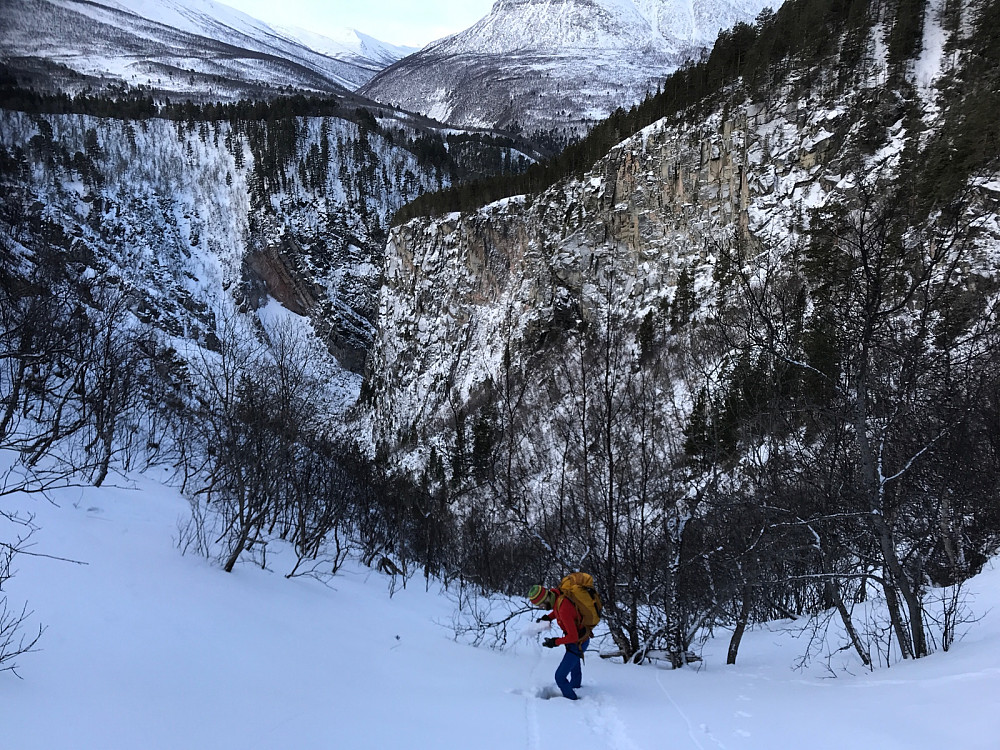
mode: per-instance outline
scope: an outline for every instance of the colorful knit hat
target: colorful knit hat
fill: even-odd
[[[550,593],[549,589],[540,585],[534,585],[529,589],[528,598],[531,604],[536,607],[540,607],[544,605]]]

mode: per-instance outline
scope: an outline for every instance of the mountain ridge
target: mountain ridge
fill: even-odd
[[[556,3],[537,0],[499,0],[488,15],[468,29],[434,43],[379,73],[358,91],[370,97],[455,124],[502,128],[521,128],[528,132],[564,127],[578,132],[621,106],[629,107],[657,88],[667,74],[709,47],[720,30],[753,18],[772,3],[767,0],[741,0],[737,2],[654,0],[565,0]]]
[[[112,82],[145,87],[198,101],[255,98],[287,92],[290,87],[309,93],[342,94],[351,92],[385,66],[409,51],[354,32],[355,43],[343,42],[290,29],[280,30],[213,0],[165,0],[156,3],[134,0],[18,0],[0,28],[0,43],[5,48],[7,74],[21,77],[40,89],[58,88],[73,94],[87,87],[99,89]]]

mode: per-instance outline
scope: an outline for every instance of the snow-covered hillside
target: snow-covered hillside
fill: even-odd
[[[742,21],[751,21],[763,8],[777,6],[776,0],[697,0],[691,2],[676,0],[499,0],[487,16],[467,30],[437,42],[379,74],[361,90],[372,98],[458,125],[504,127],[519,125],[530,132],[601,119],[619,106],[629,107],[641,99],[684,61],[711,46],[720,30]]]
[[[795,9],[838,20],[773,59],[756,47],[787,40],[803,16],[785,17],[721,48],[714,68],[674,79],[699,94],[626,138],[543,191],[395,227],[381,255],[389,215],[407,197],[448,182],[447,160],[466,145],[480,168],[487,159],[465,132],[451,141],[403,116],[346,106],[333,115],[294,109],[300,99],[220,109],[175,106],[132,121],[78,114],[0,112],[0,264],[3,311],[0,436],[0,637],[13,621],[40,649],[15,659],[20,680],[0,670],[0,746],[27,750],[119,748],[590,748],[990,750],[1000,733],[993,701],[1000,684],[1000,598],[997,423],[1000,416],[1000,166],[979,135],[995,136],[997,40],[980,1],[915,8],[872,2],[861,22],[846,6],[806,0]],[[539,645],[548,630],[518,595],[539,577],[582,567],[596,575],[606,603],[577,704],[549,697],[558,654]],[[268,334],[268,318],[311,329],[350,367],[318,365],[276,326],[268,353],[238,347]],[[920,11],[927,23],[889,40],[898,12]],[[340,443],[346,433],[372,439],[370,457]],[[502,140],[492,157],[510,163],[512,145]]]
[[[405,587],[351,561],[332,579],[284,578],[292,564],[286,549],[268,549],[266,570],[247,562],[228,575],[195,555],[182,556],[176,546],[178,527],[190,513],[186,502],[162,483],[171,473],[161,469],[148,476],[122,476],[110,488],[69,488],[44,496],[5,496],[4,511],[32,514],[37,530],[30,553],[16,557],[17,574],[5,588],[9,608],[29,605],[28,628],[46,627],[36,651],[18,658],[20,679],[0,671],[2,745],[20,750],[105,750],[109,748],[251,750],[293,747],[299,750],[478,747],[489,750],[570,746],[619,750],[739,750],[876,748],[880,750],[993,750],[1000,727],[992,702],[1000,690],[1000,572],[993,563],[968,585],[971,621],[951,652],[872,673],[845,667],[834,638],[805,667],[799,664],[811,634],[804,623],[773,622],[748,634],[737,666],[725,666],[725,631],[703,645],[704,661],[696,668],[673,671],[658,664],[624,666],[597,658],[601,638],[585,663],[580,702],[545,698],[559,654],[543,649],[531,612],[512,620],[506,649],[476,648],[455,637],[453,623],[466,616],[440,585],[416,577]]]
[[[307,31],[279,30],[214,0],[97,0],[18,0],[6,6],[0,36],[9,72],[45,90],[56,85],[72,92],[89,85],[95,89],[112,81],[196,99],[222,100],[271,95],[288,87],[320,93],[346,93],[370,79],[377,71],[404,56],[409,50],[388,45],[356,32],[344,32],[344,39],[333,40]]]

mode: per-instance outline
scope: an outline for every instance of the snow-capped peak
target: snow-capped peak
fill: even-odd
[[[489,14],[470,28],[432,44],[378,75],[360,90],[367,96],[456,125],[521,129],[531,132],[566,127],[580,131],[620,106],[629,107],[658,86],[666,75],[710,46],[723,28],[754,19],[762,9],[780,4],[780,0],[497,0]]]
[[[319,33],[296,26],[277,25],[272,28],[291,40],[299,42],[317,52],[333,58],[377,63],[379,68],[390,65],[417,51],[417,48],[386,43],[355,29],[345,27],[341,29]]]
[[[564,51],[570,49],[589,48],[606,50],[668,47],[670,53],[691,45],[711,46],[721,29],[730,27],[739,21],[753,18],[762,8],[778,4],[770,0],[498,0],[488,15],[466,31],[448,38],[433,46],[436,51],[452,53],[500,54],[528,50]]]

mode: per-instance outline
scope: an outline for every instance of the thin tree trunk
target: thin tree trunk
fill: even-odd
[[[751,596],[751,588],[746,584],[743,588],[743,593],[741,607],[734,632],[731,638],[728,650],[727,659],[727,664],[731,665],[735,665],[740,644],[748,623],[752,603]]]
[[[834,603],[841,617],[842,621],[854,647],[865,666],[870,667],[872,663],[870,654],[861,639],[854,625],[850,614],[844,602],[841,594],[839,585],[832,580],[827,582],[828,594]]]
[[[13,416],[20,401],[20,393],[26,370],[26,361],[22,356],[18,361],[18,372],[13,378],[13,385],[11,393],[8,396],[8,401],[3,418],[2,422],[0,422],[0,442],[5,438],[12,422]]]
[[[923,615],[921,603],[915,591],[906,578],[897,554],[890,530],[881,514],[875,514],[875,522],[883,558],[890,575],[886,576],[887,583],[892,587],[897,620],[895,624],[904,634],[902,619],[899,615],[899,602],[896,596],[896,589],[901,594],[906,604],[909,617],[909,633],[900,643],[908,646],[912,658],[920,658],[928,654],[923,625]],[[904,652],[904,658],[908,657]]]
[[[908,582],[897,555],[892,533],[884,513],[884,496],[885,488],[880,466],[868,436],[867,423],[867,392],[864,372],[858,378],[855,408],[855,437],[859,450],[862,474],[869,497],[869,515],[885,568],[882,579],[892,626],[896,632],[903,658],[918,658],[927,654],[923,633],[922,614],[919,602]],[[908,632],[902,617],[899,598],[900,593],[906,602],[910,620],[910,632]],[[867,362],[867,350],[862,357]]]
[[[246,547],[252,527],[251,523],[248,521],[243,523],[240,533],[232,550],[224,565],[224,572],[232,572],[239,557]]]

